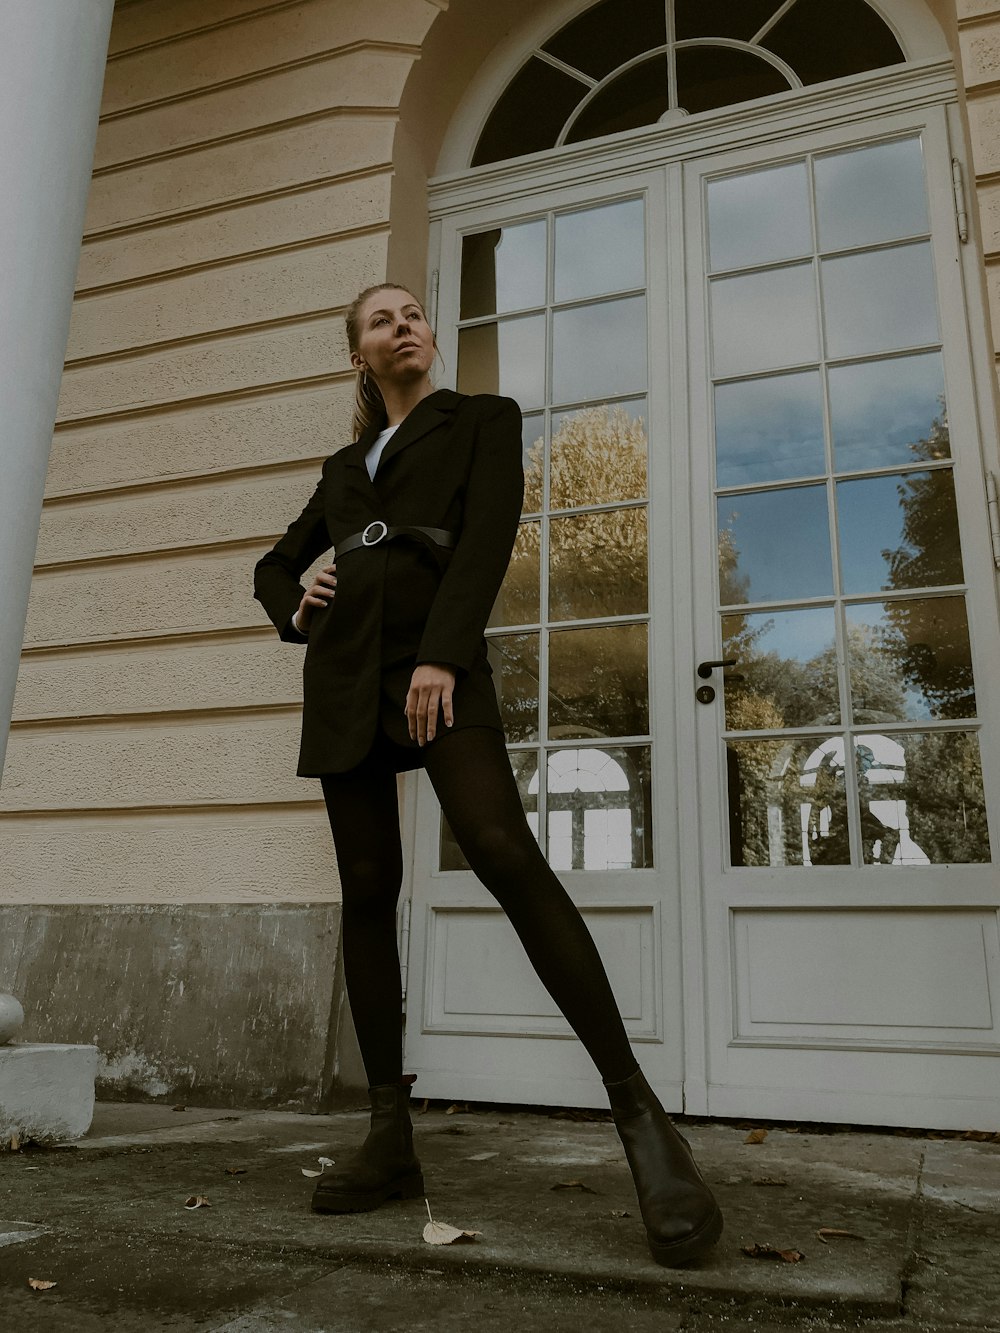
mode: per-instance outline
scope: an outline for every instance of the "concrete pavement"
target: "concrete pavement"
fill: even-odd
[[[624,1157],[610,1121],[501,1107],[427,1108],[414,1099],[415,1136],[434,1219],[483,1233],[470,1244],[431,1247],[423,1239],[424,1201],[393,1202],[371,1214],[319,1217],[307,1207],[318,1157],[344,1155],[366,1132],[364,1111],[320,1116],[100,1104],[89,1136],[70,1147],[0,1155],[0,1330],[4,1333],[141,1333],[160,1329],[220,1333],[356,1333],[431,1330],[646,1330],[891,1329],[1000,1331],[1000,1143],[870,1132],[771,1128],[761,1143],[746,1143],[748,1126],[694,1122],[684,1126],[727,1219],[722,1241],[708,1259],[681,1270],[660,1269],[649,1257]],[[803,1252],[799,1262],[747,1257],[744,1246]],[[31,1290],[29,1277],[57,1283],[46,1291]],[[187,1210],[186,1198],[207,1196],[210,1205]]]

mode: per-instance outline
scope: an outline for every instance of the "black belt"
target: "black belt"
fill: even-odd
[[[391,527],[381,520],[374,520],[362,532],[354,534],[335,544],[335,552],[337,557],[359,548],[376,546],[382,542],[402,536],[414,537],[426,543],[428,540],[438,546],[449,549],[455,545],[455,536],[446,530],[431,527],[417,526],[399,526]]]

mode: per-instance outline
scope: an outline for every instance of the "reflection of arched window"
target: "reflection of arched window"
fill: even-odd
[[[627,755],[619,751],[616,756],[598,748],[554,750],[549,756],[547,801],[548,851],[550,864],[557,870],[583,869],[592,871],[626,869],[643,862],[636,855],[633,843],[638,831],[634,826],[633,810],[642,808],[638,776],[628,772],[630,765]],[[528,784],[529,796],[538,798],[539,776],[537,770]],[[537,813],[528,813],[529,821],[537,835]]]
[[[653,124],[903,62],[905,57],[892,31],[864,0],[664,0],[600,0],[535,49],[513,77],[486,122],[471,162],[475,166]]]

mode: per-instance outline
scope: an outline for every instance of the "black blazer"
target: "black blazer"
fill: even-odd
[[[380,723],[392,740],[411,746],[403,710],[412,669],[419,663],[442,663],[456,669],[455,728],[482,724],[502,730],[483,632],[510,559],[523,499],[520,410],[513,400],[492,395],[467,396],[440,389],[419,402],[386,443],[373,481],[369,478],[364,458],[381,427],[377,424],[325,461],[317,488],[300,516],[255,567],[254,592],[284,641],[305,643],[302,734],[297,774],[306,777],[350,770],[368,754]],[[406,536],[348,552],[337,560],[337,594],[329,606],[314,609],[307,638],[290,623],[303,595],[300,576],[325,551],[366,528],[375,519],[392,526],[429,526],[453,532],[457,543],[451,551]]]

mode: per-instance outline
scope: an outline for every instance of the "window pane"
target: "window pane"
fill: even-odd
[[[504,729],[509,742],[537,740],[539,736],[539,634],[528,634],[491,636],[488,640],[489,658],[493,671]]]
[[[605,0],[587,9],[546,42],[543,49],[560,60],[598,80],[610,73],[620,65],[647,50],[664,44],[666,40],[665,8],[662,0]]]
[[[823,485],[725,496],[718,498],[720,584],[723,605],[757,601],[786,600],[831,594],[833,586],[826,489]]]
[[[874,722],[891,720],[972,718],[977,714],[965,598],[957,596],[848,605],[846,609],[851,687],[855,722]]]
[[[731,860],[734,866],[780,866],[845,865],[850,863],[843,738],[793,738],[727,742],[728,798]]]
[[[819,349],[813,267],[810,263],[771,271],[715,280],[710,286],[712,339],[715,376],[732,376],[819,360]]]
[[[943,368],[940,353],[934,353],[831,368],[829,372],[830,408],[836,470],[843,471],[948,458],[950,449],[944,391]]]
[[[542,406],[545,400],[545,317],[540,315],[510,319],[460,330],[458,349],[458,390],[465,394],[492,393],[513,397],[524,410]]]
[[[956,584],[964,581],[953,479],[950,468],[928,472],[913,472],[839,483],[837,487],[842,588],[847,594]]]
[[[471,163],[473,167],[553,147],[566,120],[588,90],[586,84],[533,56],[520,69],[493,108],[477,144]]]
[[[550,739],[642,735],[648,733],[647,669],[647,626],[642,623],[595,628],[564,630],[551,633],[549,643],[549,719],[548,734]]]
[[[869,253],[824,260],[821,265],[827,334],[827,350],[830,357],[853,356],[932,343],[939,341],[933,271],[929,243],[919,243]]]
[[[521,522],[516,538],[511,560],[489,621],[491,626],[514,625],[539,623],[540,616],[540,521]]]
[[[653,863],[650,752],[649,746],[618,746],[606,748],[562,749],[549,752],[547,767],[547,800],[550,824],[549,855],[555,869],[607,870],[650,867]]]
[[[789,91],[789,83],[784,74],[769,62],[750,52],[719,46],[697,46],[677,49],[676,56],[679,106],[692,114]]]
[[[644,506],[592,513],[550,520],[549,531],[550,552],[549,613],[551,620],[580,619],[646,613],[648,603],[647,512]]]
[[[461,318],[466,319],[544,305],[546,294],[546,221],[542,219],[463,237],[461,277]]]
[[[542,413],[523,417],[522,433],[523,447],[522,457],[525,485],[524,489],[523,512],[527,514],[541,512],[543,505],[543,478],[545,462],[544,441],[544,418]]]
[[[566,143],[575,143],[602,136],[627,131],[656,123],[669,107],[667,59],[665,54],[658,54],[626,71],[599,92],[583,110],[567,135]]]
[[[642,199],[633,199],[576,212],[557,215],[555,222],[555,301],[560,302],[643,287],[645,283],[644,205]]]
[[[711,180],[707,188],[711,265],[712,270],[731,269],[781,260],[812,253],[812,243],[808,183],[805,162],[798,162]]]
[[[726,727],[730,730],[758,730],[840,724],[841,716],[833,607],[750,615],[723,615],[723,658],[737,660],[733,672],[744,679],[725,680]]]
[[[763,44],[790,64],[806,85],[903,62],[904,55],[887,25],[865,0],[838,0],[832,5],[829,0],[796,0],[788,12],[763,39]]]
[[[538,756],[536,750],[510,752],[509,756],[529,826],[537,840],[538,836]],[[443,871],[470,871],[470,867],[445,817],[441,814],[440,819],[439,858],[439,869]]]
[[[920,139],[912,138],[815,158],[814,164],[820,245],[823,250],[847,249],[928,232],[929,226]]]
[[[749,41],[778,9],[781,0],[739,0],[738,4],[730,0],[674,0],[676,38],[680,40],[705,36],[720,36]]]
[[[550,507],[555,510],[586,505],[644,498],[647,492],[647,459],[648,445],[645,422],[646,399],[640,398],[610,405],[552,414],[552,437],[550,451]]]
[[[634,297],[556,311],[553,316],[553,403],[570,403],[645,391],[647,374],[646,305],[644,297]]]
[[[989,862],[990,856],[978,736],[971,732],[933,732],[925,733],[857,736],[856,745],[864,863],[901,866]]]
[[[826,471],[821,383],[818,370],[720,385],[715,390],[716,469],[718,486],[726,486],[821,475]]]

